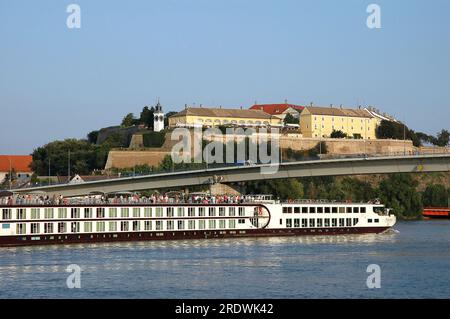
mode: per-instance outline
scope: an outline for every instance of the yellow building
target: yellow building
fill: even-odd
[[[186,109],[168,118],[170,128],[183,127],[191,127],[200,126],[205,127],[228,126],[253,127],[280,127],[284,124],[281,119],[275,116],[270,115],[261,110],[243,109],[208,108],[200,107],[201,108],[187,107]]]
[[[368,139],[376,139],[376,127],[379,121],[366,110],[362,109],[348,109],[337,107],[320,107],[308,106],[310,107],[305,107],[300,116],[300,124],[301,132],[304,137],[329,137],[334,130],[344,132],[348,137]]]

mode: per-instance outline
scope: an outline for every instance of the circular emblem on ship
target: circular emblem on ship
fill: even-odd
[[[250,219],[251,224],[255,227],[260,229],[265,228],[269,224],[270,218],[270,213],[266,207],[262,206],[258,206],[254,208],[253,218]]]

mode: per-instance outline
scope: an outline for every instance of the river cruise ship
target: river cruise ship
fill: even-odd
[[[24,197],[19,200],[3,200],[0,204],[0,246],[11,246],[132,241],[227,238],[232,237],[277,236],[329,235],[372,233],[380,233],[392,227],[397,219],[380,203],[346,203],[306,200],[281,202],[265,195],[257,195],[218,199],[214,198],[181,200],[166,198],[160,201],[153,198],[137,198],[133,197],[124,199],[85,198],[57,200],[34,200]]]

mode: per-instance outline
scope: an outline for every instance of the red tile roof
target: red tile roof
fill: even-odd
[[[269,114],[274,115],[281,114],[286,111],[289,107],[294,109],[300,112],[304,109],[304,106],[289,104],[283,103],[285,104],[259,104],[251,106],[250,109],[257,110],[261,110]]]
[[[32,162],[32,156],[26,155],[0,155],[0,172],[9,172],[10,168],[16,171],[17,172],[32,172],[31,168],[29,167]]]

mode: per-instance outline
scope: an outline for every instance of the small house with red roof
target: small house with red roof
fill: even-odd
[[[304,106],[296,105],[287,103],[287,101],[284,102],[286,103],[278,104],[256,104],[250,107],[250,109],[257,110],[261,110],[265,112],[266,113],[284,120],[287,114],[291,114],[294,118],[299,118],[301,112],[304,108]]]
[[[4,181],[7,176],[12,172],[17,179],[23,181],[28,180],[31,176],[33,172],[30,166],[32,162],[32,156],[28,155],[0,155],[0,183]]]

